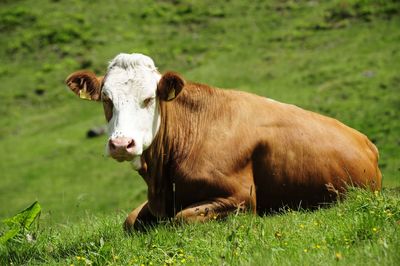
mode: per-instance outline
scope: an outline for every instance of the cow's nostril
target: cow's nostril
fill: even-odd
[[[128,144],[127,146],[127,150],[132,149],[135,145],[135,143],[133,139],[131,139]]]
[[[109,148],[110,150],[114,150],[116,147],[112,140],[110,140],[109,143]]]

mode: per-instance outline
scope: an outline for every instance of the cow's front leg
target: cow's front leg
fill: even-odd
[[[242,212],[246,211],[250,211],[255,212],[255,204],[253,201],[245,200],[240,200],[232,198],[224,199],[219,198],[214,200],[200,202],[189,206],[176,214],[175,218],[179,221],[190,222],[203,222],[214,219],[223,218],[232,213]]]
[[[148,203],[147,201],[132,211],[128,216],[125,221],[123,225],[124,229],[126,232],[130,232],[134,230],[141,231],[143,231],[147,229],[147,227],[152,225],[156,223],[157,222],[157,218],[153,215],[151,213],[148,207]]]

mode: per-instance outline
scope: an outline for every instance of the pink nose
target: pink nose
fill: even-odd
[[[117,161],[132,160],[134,156],[134,151],[135,143],[133,139],[129,138],[121,137],[116,137],[118,138],[110,139],[108,144],[111,157],[117,160]]]

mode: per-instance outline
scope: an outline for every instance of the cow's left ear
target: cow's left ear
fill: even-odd
[[[77,95],[82,99],[100,101],[101,99],[100,95],[101,91],[101,87],[103,79],[103,77],[97,77],[94,73],[90,71],[83,70],[75,72],[68,76],[65,82],[70,89]]]
[[[166,72],[161,78],[158,84],[157,89],[157,94],[160,98],[161,100],[168,101],[172,100],[176,98],[183,88],[185,84],[185,82],[177,73],[171,72]]]

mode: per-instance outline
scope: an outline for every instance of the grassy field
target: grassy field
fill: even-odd
[[[106,1],[80,1],[21,0],[0,2],[0,148],[0,219],[11,216],[38,200],[43,208],[36,242],[19,241],[1,248],[1,262],[65,264],[105,263],[124,264],[211,264],[333,264],[339,262],[347,264],[399,264],[399,236],[400,136],[400,3],[394,0],[272,1],[178,1],[117,0],[112,5]],[[126,164],[120,164],[103,157],[105,136],[88,140],[85,133],[89,128],[105,124],[101,105],[77,100],[62,83],[66,76],[77,69],[88,68],[103,74],[108,61],[121,52],[141,52],[153,57],[161,72],[172,70],[179,72],[187,79],[222,87],[249,91],[334,117],[368,135],[380,149],[380,164],[386,189],[378,202],[375,196],[357,192],[347,201],[333,208],[312,212],[289,212],[265,218],[246,216],[231,217],[225,222],[180,227],[173,225],[160,226],[147,233],[130,237],[124,236],[120,226],[127,212],[145,199],[146,187],[140,177]],[[324,226],[312,228],[314,221]],[[385,217],[387,209],[393,215]],[[299,230],[301,223],[307,229]]]
[[[363,191],[353,191],[346,202],[338,204],[334,207],[312,212],[288,210],[278,215],[263,217],[247,215],[233,215],[224,221],[215,221],[204,224],[178,225],[171,223],[162,224],[144,233],[135,233],[129,237],[121,231],[121,223],[125,217],[121,214],[88,216],[80,222],[69,226],[41,230],[33,244],[26,241],[11,243],[7,250],[3,250],[2,265],[11,261],[15,264],[25,264],[98,265],[238,265],[398,265],[400,258],[400,191],[391,189],[379,195]]]

